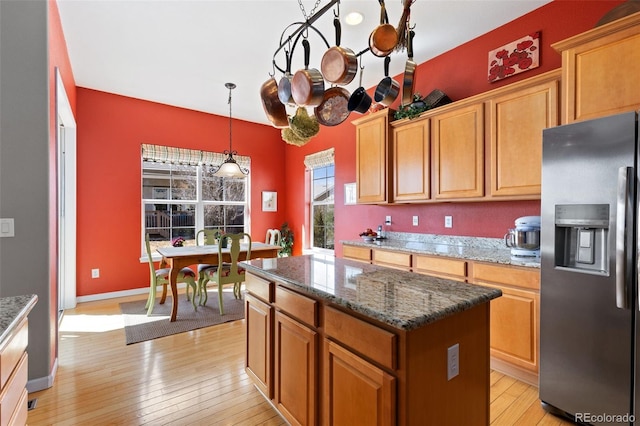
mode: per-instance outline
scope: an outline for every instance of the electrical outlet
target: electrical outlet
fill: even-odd
[[[391,216],[386,216],[385,221],[385,225],[391,225]]]
[[[418,222],[419,222],[418,216],[413,216],[413,226],[418,226]]]
[[[452,216],[445,216],[445,225],[444,223],[445,228],[452,228]]]
[[[94,278],[99,278],[100,276],[100,270],[98,269],[92,269],[91,272],[91,277]]]
[[[459,344],[456,344],[448,348],[447,353],[447,380],[450,380],[455,377],[459,374]]]

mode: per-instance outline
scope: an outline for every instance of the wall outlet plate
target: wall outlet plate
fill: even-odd
[[[448,348],[447,353],[447,380],[450,380],[455,377],[459,375],[459,344],[456,344]]]
[[[445,228],[452,228],[452,216],[445,216],[445,225],[444,223]]]
[[[419,221],[418,216],[413,216],[413,226],[418,226]]]
[[[91,272],[91,277],[94,278],[99,278],[100,274],[100,270],[98,269],[92,269]]]
[[[391,225],[391,216],[386,216],[385,221],[385,225]]]
[[[13,237],[15,236],[14,229],[15,229],[14,222],[14,218],[3,218],[1,219],[0,220],[0,237]]]

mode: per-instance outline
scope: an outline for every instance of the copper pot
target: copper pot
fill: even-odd
[[[387,56],[384,61],[384,72],[385,78],[381,80],[376,89],[374,95],[374,100],[378,103],[382,104],[386,106],[390,106],[394,102],[397,97],[399,93],[400,87],[399,83],[392,79],[389,75],[389,68],[390,58]]]
[[[309,64],[310,48],[308,40],[304,39],[303,43],[305,58],[305,68],[296,72],[293,77],[291,88],[293,99],[298,106],[317,106],[322,102],[324,94],[324,80],[323,76],[319,70],[307,68]]]
[[[314,109],[314,113],[319,123],[320,124],[326,126],[334,126],[339,124],[346,120],[350,113],[348,106],[350,95],[348,91],[345,88],[334,86],[325,91],[322,103]]]
[[[351,49],[340,47],[341,29],[339,20],[336,16],[334,19],[334,25],[336,32],[336,45],[327,50],[323,56],[321,63],[321,70],[325,80],[335,84],[345,85],[350,83],[356,75],[358,66],[357,57]]]
[[[392,25],[388,23],[388,17],[385,6],[384,0],[379,0],[381,7],[380,25],[370,34],[369,43],[370,50],[375,56],[382,57],[389,55],[395,48],[398,42],[398,35],[396,30]]]
[[[286,104],[293,104],[294,102],[292,95],[291,88],[291,82],[292,78],[291,69],[291,56],[289,52],[285,52],[286,54],[286,71],[284,75],[280,80],[278,84],[278,96],[281,103]]]
[[[267,117],[274,127],[279,128],[285,128],[289,126],[285,105],[280,102],[278,95],[278,87],[275,78],[272,77],[262,85],[260,93],[263,107]]]
[[[414,76],[417,66],[413,59],[413,38],[415,34],[412,30],[409,33],[407,45],[408,58],[406,63],[403,81],[402,105],[408,105],[413,102],[414,82]]]

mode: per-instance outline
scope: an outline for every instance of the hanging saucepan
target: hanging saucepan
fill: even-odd
[[[267,117],[274,127],[279,128],[285,128],[289,126],[288,118],[284,104],[281,103],[278,96],[278,89],[276,80],[272,77],[263,84],[260,93],[263,107]]]
[[[350,113],[348,106],[350,95],[348,91],[342,87],[334,86],[325,91],[322,103],[314,109],[314,113],[319,123],[325,126],[334,126],[339,124],[346,120]]]
[[[406,63],[403,81],[403,88],[402,105],[408,105],[413,102],[414,82],[414,76],[415,70],[417,66],[413,59],[413,39],[415,34],[413,30],[409,30],[407,45],[408,58]]]
[[[383,78],[376,88],[374,95],[375,102],[382,104],[386,106],[390,106],[394,102],[397,97],[399,93],[400,87],[399,83],[392,79],[389,75],[389,69],[390,57],[386,56],[384,62],[384,72],[385,78]]]
[[[360,85],[351,95],[348,102],[348,110],[363,113],[367,112],[371,104],[372,100],[362,85],[363,66],[360,66]]]
[[[384,0],[379,0],[381,7],[380,25],[370,34],[369,43],[370,50],[375,56],[382,57],[389,55],[395,48],[398,42],[398,36],[395,27],[388,23],[388,17],[385,6]]]
[[[319,70],[308,68],[310,56],[310,46],[308,40],[306,38],[302,41],[304,49],[305,68],[296,72],[293,77],[291,88],[293,99],[298,106],[317,106],[322,102],[324,94],[324,80],[323,76]]]
[[[278,84],[278,96],[281,103],[286,104],[293,104],[294,102],[291,91],[291,82],[292,78],[291,69],[291,54],[285,50],[286,58],[286,71],[284,75],[280,80]]]
[[[351,49],[340,47],[341,29],[339,18],[335,16],[334,21],[334,25],[336,33],[336,45],[328,49],[322,57],[321,66],[321,71],[325,80],[335,84],[345,85],[350,83],[354,78],[357,72],[358,66],[358,60],[356,55]]]

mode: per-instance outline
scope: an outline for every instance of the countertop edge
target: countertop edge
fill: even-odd
[[[5,339],[9,336],[19,324],[30,312],[36,304],[38,300],[38,295],[24,295],[22,296],[4,297],[0,299],[0,307],[2,308],[0,311],[0,347],[4,344]]]

